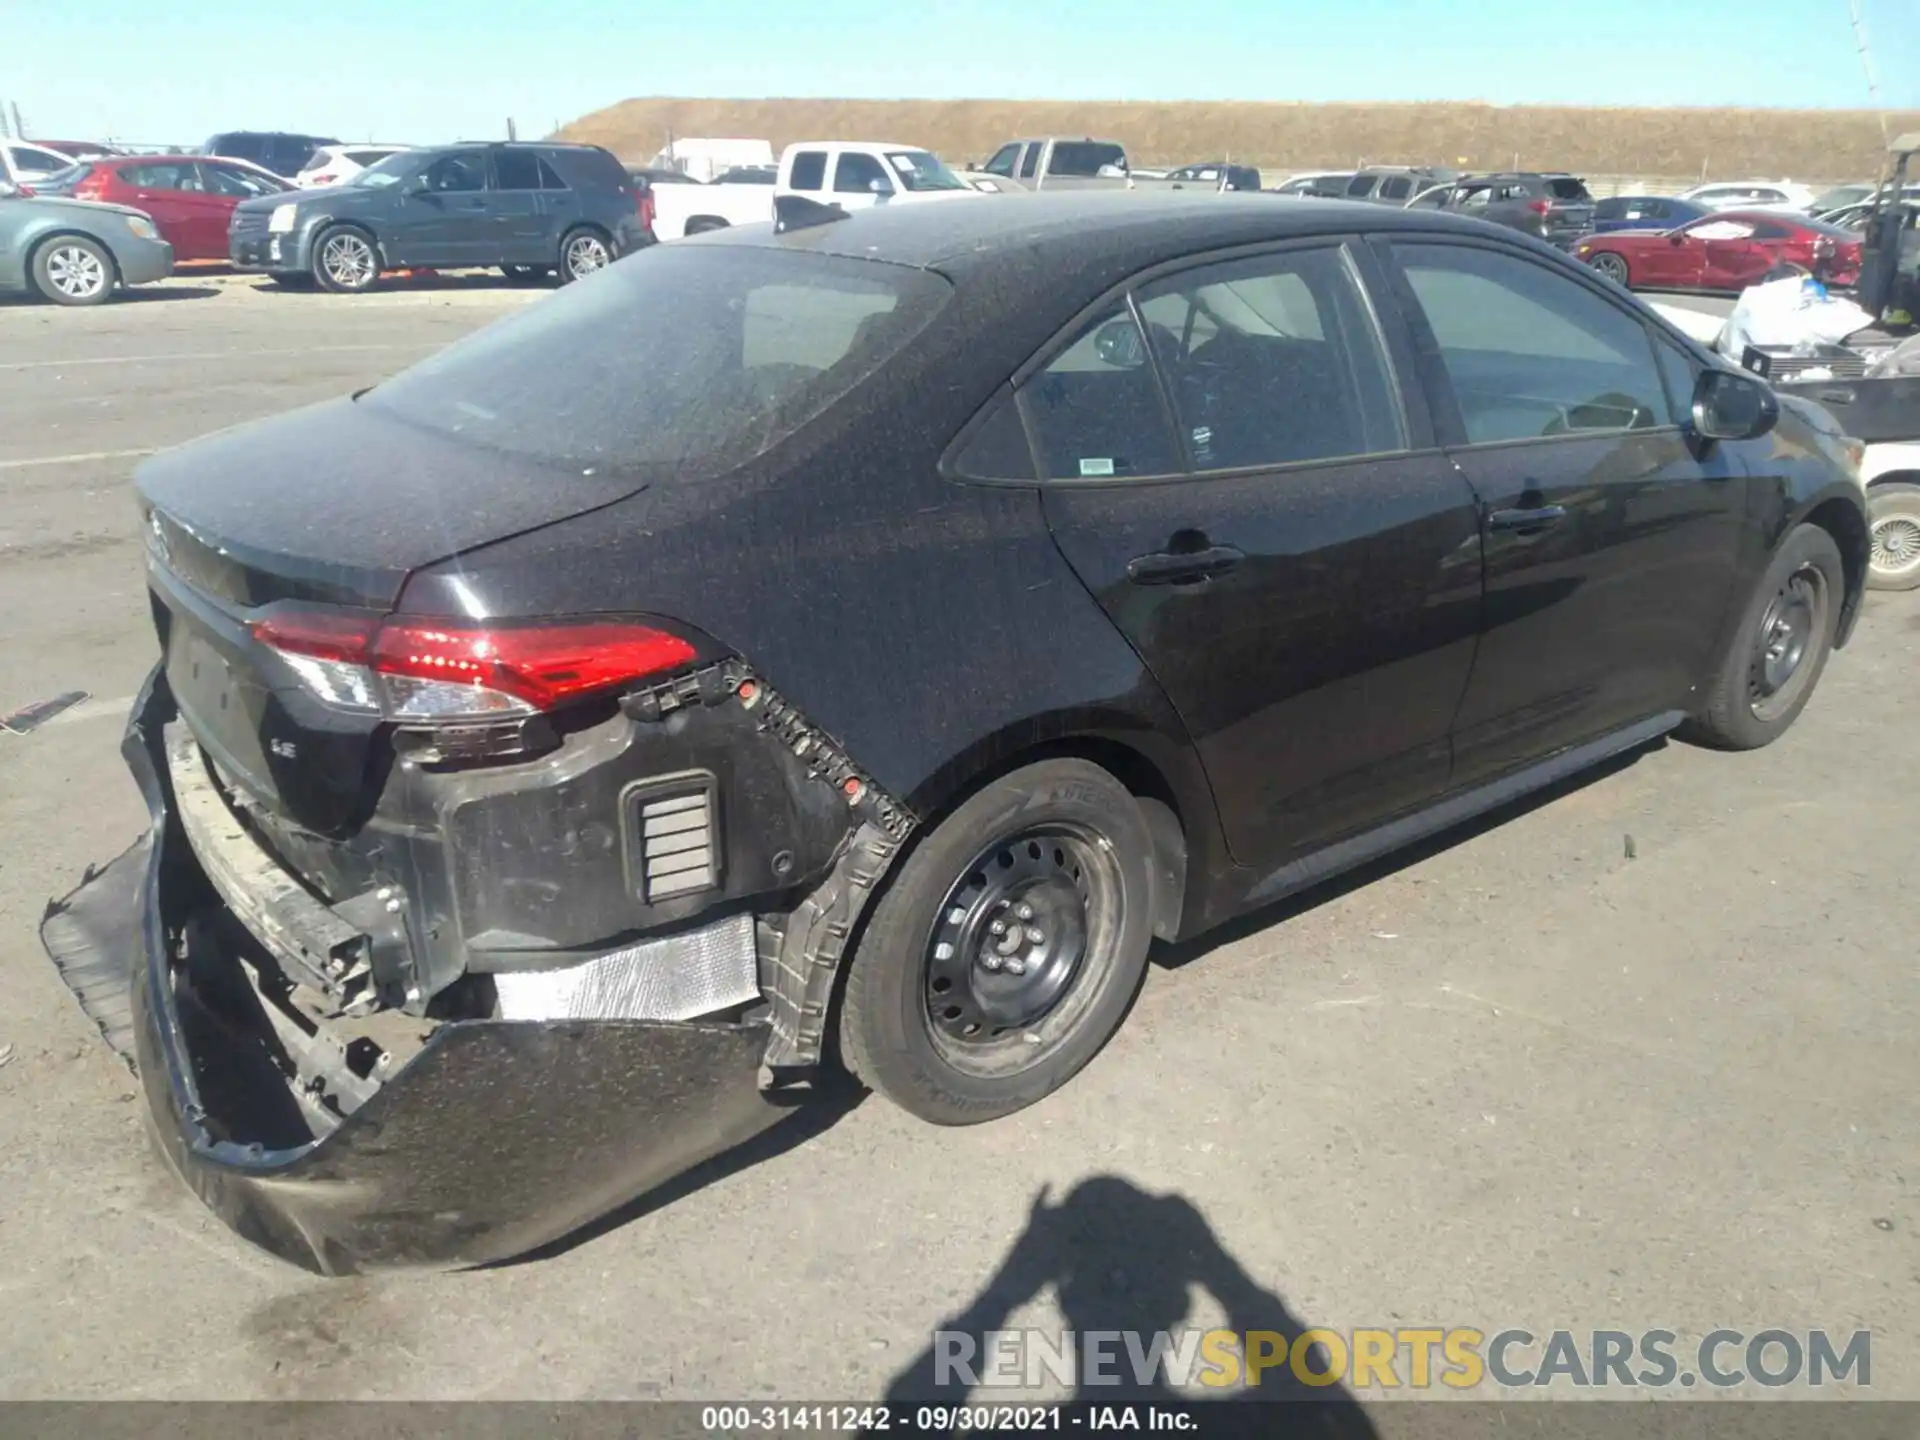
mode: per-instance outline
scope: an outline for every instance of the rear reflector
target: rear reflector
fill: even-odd
[[[386,620],[344,612],[289,610],[266,613],[251,626],[255,638],[277,651],[315,697],[332,706],[401,721],[467,720],[521,716],[554,710],[574,700],[683,665],[695,657],[693,646],[677,636],[636,622],[596,619],[534,625],[478,625],[453,619],[397,617]]]

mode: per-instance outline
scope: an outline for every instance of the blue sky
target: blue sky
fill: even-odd
[[[32,4],[31,44],[0,46],[0,98],[19,104],[30,130],[52,137],[196,143],[220,128],[278,128],[422,143],[502,133],[510,115],[525,136],[623,98],[645,94],[1285,100],[1462,99],[1509,103],[1863,106],[1868,98],[1844,0],[1233,0],[583,0],[552,4],[480,0],[333,0],[316,7],[243,0],[190,0],[170,17],[146,0],[0,0],[0,14]],[[1920,109],[1920,0],[1861,0],[1884,104]]]

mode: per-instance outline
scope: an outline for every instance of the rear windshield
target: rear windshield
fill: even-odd
[[[444,350],[365,394],[363,403],[414,424],[499,450],[594,468],[671,468],[679,475],[712,475],[751,459],[826,410],[906,345],[935,316],[950,294],[949,282],[926,271],[883,263],[752,246],[673,244],[649,248]]]
[[[1126,167],[1125,151],[1119,145],[1088,141],[1055,141],[1048,165],[1048,174],[1061,177],[1095,177],[1104,166]]]
[[[1546,183],[1550,194],[1555,200],[1584,202],[1591,199],[1590,193],[1580,179],[1568,177],[1549,178]]]

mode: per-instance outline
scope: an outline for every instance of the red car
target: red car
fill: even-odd
[[[1817,259],[1828,259],[1830,282],[1843,287],[1857,282],[1861,261],[1860,235],[1807,217],[1782,212],[1718,211],[1670,231],[1617,231],[1591,236],[1576,244],[1575,255],[1624,286],[1647,289],[1736,292],[1760,280],[1773,266],[1785,262],[1813,270]]]
[[[88,160],[33,185],[34,192],[131,206],[148,214],[173,250],[176,261],[228,260],[228,229],[232,211],[243,200],[292,190],[290,183],[245,163],[203,156],[115,156]]]

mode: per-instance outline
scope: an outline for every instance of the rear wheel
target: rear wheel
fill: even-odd
[[[1905,483],[1885,483],[1872,487],[1868,494],[1872,549],[1868,586],[1877,590],[1904,591],[1920,588],[1920,485]]]
[[[1630,275],[1629,265],[1624,257],[1614,252],[1600,251],[1591,256],[1589,263],[1597,272],[1623,287],[1628,286]]]
[[[612,247],[606,236],[597,230],[583,227],[569,232],[562,240],[559,273],[562,283],[569,283],[606,267],[613,259]]]
[[[1130,793],[1106,771],[1087,761],[1061,758],[1025,767],[984,787],[923,839],[901,865],[872,916],[849,967],[838,1024],[842,1058],[861,1081],[924,1120],[966,1125],[1005,1115],[1033,1103],[1063,1084],[1093,1057],[1117,1029],[1144,973],[1150,936],[1152,845],[1145,821]]]
[[[42,243],[34,252],[31,270],[34,284],[41,294],[55,303],[68,306],[86,306],[102,303],[112,295],[117,279],[117,271],[111,254],[103,245],[87,237],[76,235],[58,235]]]
[[[1833,537],[1817,526],[1802,523],[1782,543],[1747,606],[1700,711],[1681,727],[1681,737],[1716,748],[1746,750],[1770,744],[1789,728],[1809,700],[1828,659],[1846,591],[1843,561]]]
[[[368,233],[353,226],[337,226],[324,232],[317,238],[311,267],[313,278],[324,289],[338,293],[360,293],[371,289],[378,279],[380,268],[374,241]]]

